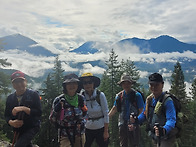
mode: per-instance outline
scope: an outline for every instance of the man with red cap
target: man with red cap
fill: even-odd
[[[29,89],[27,89],[27,80],[25,79],[25,75],[24,73],[20,71],[15,71],[11,76],[12,85],[15,90],[15,92],[11,94],[7,97],[6,103],[5,114],[5,118],[7,122],[13,129],[15,133],[14,134],[13,145],[15,141],[15,147],[32,147],[32,145],[31,141],[35,135],[36,135],[40,128],[40,119],[42,112],[41,107],[40,98],[37,92]]]

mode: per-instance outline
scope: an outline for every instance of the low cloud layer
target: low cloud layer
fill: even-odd
[[[31,76],[36,77],[43,76],[45,70],[52,69],[54,66],[55,57],[50,57],[36,56],[23,52],[21,52],[17,50],[7,50],[9,51],[4,51],[0,53],[0,58],[7,59],[8,59],[8,62],[12,63],[12,67],[5,67],[8,68],[21,70],[23,71],[27,74]],[[90,64],[90,62],[95,61],[99,61],[99,60],[103,62],[103,65],[105,61],[109,59],[109,52],[107,55],[105,52],[101,52],[93,54],[79,54],[66,52],[59,55],[59,60],[62,61],[62,67],[65,71],[70,72],[81,72],[79,73],[90,71],[90,72],[94,72],[98,74],[103,74],[103,73],[105,69],[101,68],[102,67],[98,65],[94,66]],[[196,53],[195,53],[188,51],[181,53],[176,52],[168,53],[162,53],[158,54],[156,53],[142,54],[130,53],[127,51],[126,53],[119,50],[117,51],[118,55],[118,59],[119,61],[128,59],[135,62],[142,62],[151,64],[160,63],[176,63],[178,60],[180,58],[191,61],[196,59]],[[79,69],[72,67],[71,64],[73,64],[77,65],[79,63],[84,63],[81,68],[82,70],[83,71],[79,71]],[[165,76],[170,76],[165,73],[167,71],[166,66],[164,69],[160,69],[159,73],[160,72],[164,72]],[[145,76],[147,72],[143,71],[140,76]]]

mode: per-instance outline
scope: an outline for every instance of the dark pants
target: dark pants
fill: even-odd
[[[160,147],[174,147],[175,146],[176,136],[176,135],[178,131],[178,130],[175,126],[175,128],[171,130],[169,138],[165,139],[161,139],[160,142]],[[155,147],[159,146],[157,142],[158,141],[153,140],[153,143],[154,147]]]
[[[18,138],[14,147],[31,147],[33,146],[31,142],[31,141],[38,132],[40,128],[38,127],[34,127],[36,128],[32,128],[27,130],[23,132],[20,132]]]
[[[91,147],[92,144],[95,138],[97,144],[98,144],[99,147],[108,147],[108,141],[104,141],[103,132],[104,134],[104,128],[99,129],[94,130],[86,129],[85,134],[86,139],[85,146],[86,147]]]
[[[128,130],[128,126],[124,124],[125,125],[121,125],[119,128],[119,132],[120,136],[119,135],[120,143],[120,147],[137,147],[139,146],[140,134],[140,127],[137,125],[135,130],[134,131],[130,131]]]

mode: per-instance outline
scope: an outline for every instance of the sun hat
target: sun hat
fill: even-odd
[[[159,82],[163,83],[163,77],[158,73],[154,73],[150,75],[149,78],[149,83],[159,83]]]
[[[131,83],[132,84],[136,82],[126,73],[124,73],[121,75],[120,82],[119,80],[118,85],[121,85],[123,81],[124,83],[126,81]]]
[[[63,88],[63,91],[66,95],[67,93],[66,84],[68,83],[77,82],[78,84],[78,90],[77,88],[76,93],[79,93],[81,89],[82,88],[81,83],[77,75],[73,73],[69,74],[68,74],[64,76],[64,80],[62,84]]]
[[[80,81],[77,75],[73,73],[70,74],[66,75],[65,75],[64,79],[63,84],[74,82],[79,82]]]
[[[87,78],[91,78],[92,82],[93,81],[95,89],[97,87],[99,87],[100,83],[100,78],[93,75],[93,74],[89,72],[87,73],[83,73],[80,78],[79,78],[82,83],[84,79]]]
[[[11,81],[14,82],[14,80],[21,78],[19,79],[25,79],[25,74],[24,73],[20,71],[18,71],[14,72],[11,76]]]

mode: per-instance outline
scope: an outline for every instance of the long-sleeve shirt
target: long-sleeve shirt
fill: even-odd
[[[170,97],[168,98],[167,99],[164,104],[165,113],[166,117],[166,122],[164,126],[162,127],[166,130],[166,134],[167,134],[175,127],[176,121],[176,112],[174,104],[171,98]],[[138,116],[138,120],[139,124],[140,124],[146,120],[146,117],[144,113],[146,109],[146,102],[145,105],[143,112]],[[155,107],[158,101],[158,99],[153,98],[151,103],[153,107]]]
[[[130,118],[130,114],[133,112],[137,112],[138,115],[138,109],[144,108],[144,104],[142,96],[139,92],[136,92],[135,99],[134,97],[130,97],[130,93],[126,94],[126,93],[123,89],[123,95],[124,103],[121,103],[122,111],[121,113],[120,111],[119,118],[118,126],[119,126],[123,124],[125,123],[123,122],[127,122]],[[115,99],[114,106],[117,107],[117,99],[119,99],[119,95],[117,94]],[[138,106],[134,106],[134,104],[132,104],[130,98],[131,100],[131,98],[136,100],[136,105]]]
[[[5,118],[8,124],[9,120],[11,120],[20,119],[18,118],[18,114],[15,116],[13,116],[12,111],[14,107],[20,106],[24,106],[29,107],[31,111],[30,110],[30,115],[28,115],[24,113],[23,116],[24,125],[20,128],[16,129],[19,130],[23,130],[35,127],[40,125],[40,121],[42,113],[42,111],[40,99],[39,95],[35,91],[28,89],[27,88],[24,94],[20,96],[21,98],[21,100],[19,101],[15,92],[12,94],[8,96],[6,103],[5,114]]]
[[[97,90],[96,88],[93,92],[92,96],[90,98],[89,95],[85,92],[84,91],[85,102],[86,100],[86,105],[88,109],[88,118],[100,118],[95,120],[91,119],[88,119],[85,126],[86,126],[87,129],[91,129],[93,130],[103,128],[105,123],[109,123],[109,117],[108,113],[109,111],[107,101],[104,93],[102,91],[100,94],[100,105],[95,99],[97,95]]]

